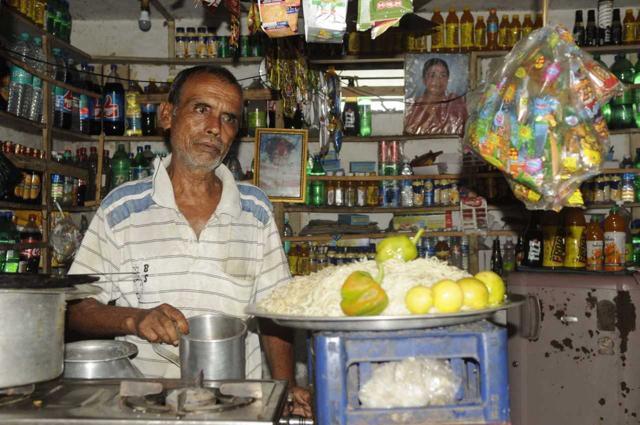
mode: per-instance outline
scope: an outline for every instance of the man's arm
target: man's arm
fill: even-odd
[[[134,335],[153,343],[159,342],[177,345],[179,341],[179,332],[187,334],[189,330],[187,320],[181,312],[168,304],[164,304],[152,309],[142,309],[105,305],[92,298],[87,298],[77,302],[69,303],[67,310],[67,319],[69,328],[84,335],[98,337],[111,336]]]

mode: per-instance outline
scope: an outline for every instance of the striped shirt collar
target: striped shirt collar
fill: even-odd
[[[215,212],[215,214],[226,214],[232,217],[237,217],[241,214],[242,210],[239,190],[232,174],[225,165],[221,163],[215,170],[215,174],[222,181],[223,189],[221,197]],[[152,199],[159,205],[168,208],[179,210],[176,203],[172,185],[170,178],[166,170],[171,161],[171,153],[165,159],[155,158],[154,165],[155,170],[153,178],[153,184]]]

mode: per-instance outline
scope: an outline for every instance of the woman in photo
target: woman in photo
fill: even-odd
[[[439,58],[431,58],[425,62],[422,71],[422,77],[425,87],[424,94],[414,99],[412,103],[408,105],[408,110],[405,116],[404,132],[408,134],[463,134],[467,113],[464,95],[457,95],[453,93],[447,92],[450,74],[447,62]]]

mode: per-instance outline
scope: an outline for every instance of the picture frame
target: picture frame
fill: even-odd
[[[465,96],[469,88],[469,57],[465,54],[451,54],[430,53],[426,54],[406,54],[405,59],[405,97],[404,134],[413,135],[463,135],[467,114]]]
[[[306,170],[308,135],[308,130],[288,129],[258,128],[255,135],[254,178],[253,183],[264,191],[272,202],[304,203],[306,192]]]

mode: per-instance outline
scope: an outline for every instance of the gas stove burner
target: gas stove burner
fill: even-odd
[[[26,399],[34,392],[35,388],[35,384],[30,384],[23,386],[0,389],[0,406],[4,406],[17,403]]]
[[[182,388],[165,388],[160,393],[142,396],[125,396],[121,398],[125,406],[136,412],[147,413],[155,413],[174,414],[180,416],[191,414],[220,412],[237,408],[248,405],[254,402],[254,399],[250,397],[241,397],[223,394],[216,388],[186,387]]]

